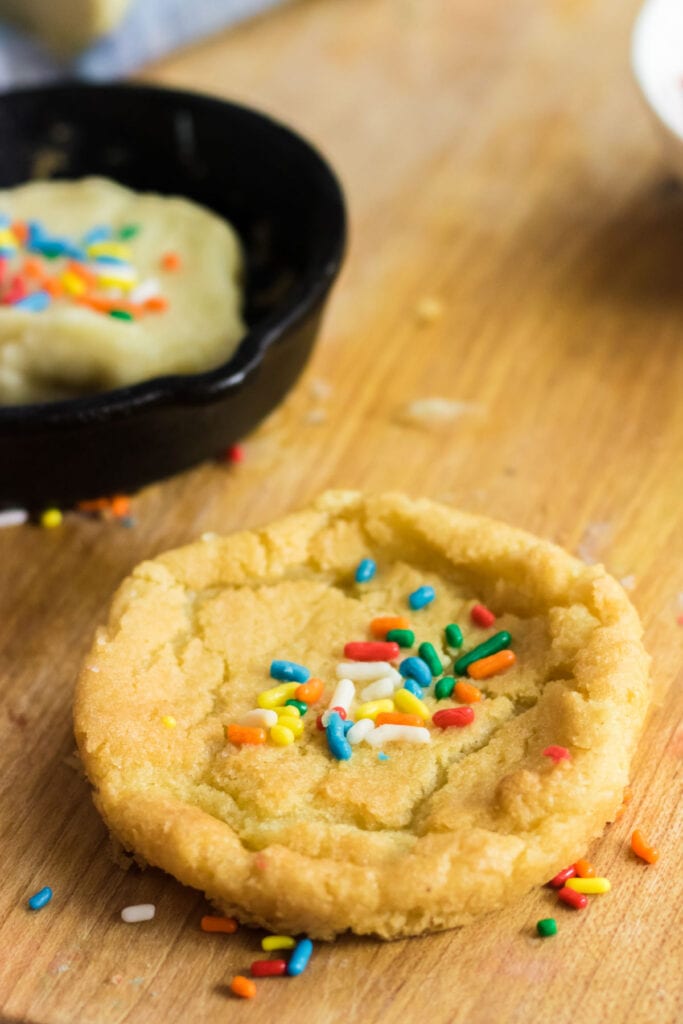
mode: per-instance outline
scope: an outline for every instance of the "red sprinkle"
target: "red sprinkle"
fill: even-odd
[[[345,644],[344,649],[344,656],[350,659],[360,661],[389,661],[396,659],[400,656],[400,649],[398,643],[392,642],[350,642]]]
[[[441,728],[446,728],[454,726],[463,727],[472,723],[475,717],[475,713],[472,707],[468,706],[444,709],[436,712],[432,717],[433,724]]]
[[[575,877],[577,873],[575,865],[572,865],[559,872],[552,878],[548,884],[552,887],[560,889],[563,888],[566,882],[570,878]]]
[[[343,720],[346,720],[348,716],[346,711],[344,708],[337,706],[330,708],[326,710],[330,712],[336,711],[340,716]],[[324,712],[317,716],[316,723],[317,730],[324,731],[325,727],[322,722],[323,714],[327,713]]]
[[[571,760],[571,755],[569,750],[565,747],[553,745],[546,748],[542,751],[542,755],[551,758],[554,762],[556,764],[563,760]]]
[[[226,449],[225,456],[224,455],[225,460],[231,463],[240,463],[244,461],[245,457],[245,452],[243,446],[236,444]]]
[[[474,624],[482,628],[487,628],[493,625],[496,620],[496,616],[487,608],[480,604],[476,604],[471,610],[470,615]]]
[[[27,291],[24,279],[18,276],[14,276],[11,280],[8,292],[5,295],[3,300],[5,304],[13,304],[26,297]]]
[[[567,905],[575,909],[582,909],[586,907],[588,902],[588,898],[585,894],[579,893],[567,887],[563,887],[558,892],[558,898]]]
[[[284,959],[275,959],[271,960],[260,960],[254,961],[251,965],[250,972],[253,977],[281,976],[286,973],[287,963]]]

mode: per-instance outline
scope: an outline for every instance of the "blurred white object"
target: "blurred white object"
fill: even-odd
[[[633,72],[648,105],[655,116],[665,138],[672,165],[679,175],[683,176],[683,0],[647,0],[640,12],[633,29],[631,55]]]
[[[47,82],[66,77],[105,80],[127,75],[139,67],[189,43],[217,32],[232,24],[262,12],[279,4],[283,0],[131,0],[130,6],[118,27],[70,61],[61,60],[42,46],[39,42],[4,23],[0,24],[0,89],[17,86]],[[63,12],[68,0],[52,0],[54,6]],[[15,6],[24,0],[2,0]],[[112,11],[117,4],[114,0],[106,0]],[[38,7],[38,0],[33,0],[33,5]]]

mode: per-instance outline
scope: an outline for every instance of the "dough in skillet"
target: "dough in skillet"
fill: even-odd
[[[224,912],[265,928],[326,939],[346,930],[392,938],[452,927],[510,903],[582,855],[619,808],[648,701],[647,664],[638,617],[620,585],[599,566],[587,566],[551,544],[503,524],[397,494],[366,496],[353,492],[329,492],[308,509],[259,530],[204,540],[144,563],[123,583],[81,672],[75,703],[76,737],[98,808],[113,835],[132,851],[205,893]],[[390,742],[380,750],[366,742],[353,746],[351,760],[336,760],[314,719],[329,704],[346,641],[372,639],[368,623],[382,614],[406,615],[415,633],[415,645],[431,641],[450,672],[457,657],[497,632],[509,631],[517,662],[504,673],[476,682],[483,694],[469,726],[442,729],[428,721],[429,743]],[[305,715],[303,733],[292,745],[235,745],[226,741],[226,728],[257,706],[257,694],[277,684],[268,674],[272,659],[287,659],[305,666],[326,684],[322,701]],[[434,602],[414,612],[407,595],[426,583],[436,590]],[[471,622],[473,604],[482,602],[498,616],[487,630]],[[378,571],[370,583],[355,583],[355,569],[363,558],[374,558]],[[459,623],[465,638],[460,652],[445,644],[444,626]],[[437,701],[431,685],[423,698],[430,712],[459,705],[453,698]],[[556,762],[542,752],[551,745],[565,747],[571,757]]]
[[[43,181],[0,191],[0,251],[7,264],[0,277],[0,404],[19,404],[60,399],[119,387],[161,375],[195,373],[211,369],[230,359],[245,331],[241,313],[242,254],[238,237],[228,223],[212,212],[184,198],[134,192],[108,179],[88,178],[75,181]],[[7,302],[13,278],[18,274],[31,290],[47,294],[47,307],[37,311]],[[39,236],[33,244],[22,237],[31,221],[39,223]],[[87,244],[92,229],[112,234]],[[178,266],[165,267],[165,257],[178,261]]]

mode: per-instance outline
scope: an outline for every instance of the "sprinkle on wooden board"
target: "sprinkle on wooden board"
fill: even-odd
[[[253,999],[256,995],[257,989],[254,981],[244,976],[238,975],[233,977],[230,983],[230,988],[234,995],[244,999]]]
[[[655,864],[659,858],[659,851],[650,845],[640,829],[635,829],[632,834],[630,843],[633,853],[639,858],[648,864]]]
[[[219,933],[232,934],[236,932],[238,928],[238,922],[233,918],[223,916],[205,915],[201,918],[200,925],[201,930],[208,933]]]

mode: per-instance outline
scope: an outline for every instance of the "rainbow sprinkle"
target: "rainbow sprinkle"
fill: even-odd
[[[56,304],[69,304],[84,307],[122,322],[131,322],[145,315],[163,313],[168,307],[168,300],[163,294],[158,281],[152,278],[141,279],[131,244],[141,231],[140,224],[126,224],[117,229],[108,225],[96,225],[79,238],[74,239],[51,234],[40,221],[11,221],[6,215],[0,214],[0,304],[26,313],[42,313]],[[182,262],[178,253],[166,253],[160,259],[160,268],[165,271],[182,269]]]

